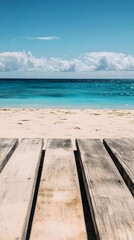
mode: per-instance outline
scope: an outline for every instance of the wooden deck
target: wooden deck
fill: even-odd
[[[22,139],[20,142],[16,139],[7,139],[1,138],[0,141],[0,240],[29,240],[84,240],[89,239],[93,240],[97,239],[106,240],[134,240],[134,139],[104,139],[103,142],[98,139],[76,139],[77,151],[73,151],[72,143],[70,139],[51,139],[47,140],[46,150],[43,149],[43,139]]]

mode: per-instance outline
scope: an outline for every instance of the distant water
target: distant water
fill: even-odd
[[[8,108],[13,107],[20,108],[18,107],[27,108],[80,108],[103,109],[134,109],[134,80],[102,80],[84,80],[80,79],[76,80],[54,79],[56,80],[46,79],[0,79],[0,108]]]

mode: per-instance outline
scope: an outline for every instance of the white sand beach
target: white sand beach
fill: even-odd
[[[72,110],[68,109],[0,109],[0,137],[10,137],[14,138],[16,137],[20,139],[26,137],[30,138],[37,137],[46,139],[51,138],[70,138],[74,141],[75,138],[119,138],[134,137],[134,110],[104,110],[76,109]]]

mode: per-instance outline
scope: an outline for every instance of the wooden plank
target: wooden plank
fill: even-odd
[[[21,240],[25,239],[27,228],[34,192],[37,175],[40,161],[42,147],[43,143],[42,139],[22,139],[18,147],[3,170],[0,175],[0,239],[5,240],[17,240],[21,239]]]
[[[79,186],[75,160],[73,152],[71,140],[54,139],[52,140],[48,140],[47,145],[44,164],[42,173],[41,182],[39,190],[36,208],[34,217],[30,239],[32,240],[36,239],[37,240],[83,240],[88,238],[86,232],[82,206]]]
[[[6,138],[0,138],[0,174],[1,172],[11,156],[16,148],[18,144],[18,139]]]
[[[104,139],[104,143],[108,151],[112,157],[115,163],[123,178],[131,192],[134,197],[134,139]]]
[[[76,143],[77,145],[83,176],[87,194],[88,200],[90,207],[96,233],[97,238],[103,240],[125,240],[129,240],[134,238],[134,200],[131,194],[123,180],[115,165],[100,140],[78,139]]]

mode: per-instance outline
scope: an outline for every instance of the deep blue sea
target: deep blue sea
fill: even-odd
[[[134,109],[134,80],[119,80],[99,79],[93,80],[91,79],[87,80],[79,79],[75,80],[57,79],[0,79],[0,108],[9,108],[13,107],[18,108],[80,108],[103,109]]]

